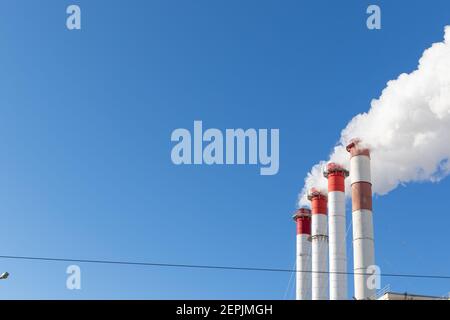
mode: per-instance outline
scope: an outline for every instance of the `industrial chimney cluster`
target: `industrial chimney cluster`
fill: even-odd
[[[370,151],[361,145],[360,140],[353,140],[346,148],[350,155],[350,173],[341,165],[334,163],[329,163],[323,176],[328,179],[328,193],[313,188],[309,191],[308,198],[311,208],[299,208],[293,217],[297,225],[297,245],[296,300],[344,300],[348,298],[347,287],[346,219],[345,180],[350,174],[352,201],[352,209],[354,272],[354,289],[355,299],[374,299],[375,289],[370,287],[369,278],[371,274],[370,269],[375,263],[374,258],[374,243],[372,213],[372,190],[370,160]]]

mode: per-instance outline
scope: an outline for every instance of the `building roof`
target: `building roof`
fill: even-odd
[[[380,300],[450,300],[450,296],[445,296],[441,297],[435,296],[421,295],[406,293],[408,292],[402,293],[391,292],[387,292],[385,293],[377,299]]]

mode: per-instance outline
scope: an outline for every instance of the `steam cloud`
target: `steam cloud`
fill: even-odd
[[[349,154],[344,148],[351,139],[358,138],[371,150],[373,192],[380,195],[386,194],[400,185],[416,181],[427,181],[436,182],[447,176],[450,172],[450,26],[446,26],[445,31],[444,41],[432,45],[429,49],[425,50],[419,61],[418,69],[409,74],[403,73],[395,80],[389,81],[378,99],[372,100],[370,110],[353,118],[342,132],[339,143],[334,148],[329,160],[342,165],[348,169],[349,165]],[[306,192],[313,187],[326,191],[327,187],[327,182],[323,175],[323,168],[328,161],[323,161],[315,165],[305,179],[305,185],[299,196],[299,206],[307,205]],[[348,185],[346,191],[350,189]]]

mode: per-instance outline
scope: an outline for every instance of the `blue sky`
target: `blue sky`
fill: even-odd
[[[378,97],[388,80],[415,69],[421,53],[434,42],[442,41],[444,25],[450,24],[450,2],[442,1],[221,1],[12,1],[0,3],[0,255],[15,255],[284,268],[292,268],[295,260],[295,226],[291,218],[305,174],[318,160],[326,158],[339,137],[340,131],[353,116],[368,109],[371,99]],[[257,272],[177,269],[169,268],[81,264],[82,290],[66,290],[66,263],[0,260],[0,269],[9,271],[12,278],[0,282],[0,298],[117,299],[217,299],[273,299],[294,298],[293,289],[287,290],[290,274]],[[450,185],[449,178],[439,183],[410,184],[374,201],[376,260],[384,273],[449,274],[450,263],[447,245],[450,220],[446,198]],[[171,132],[178,127],[192,129],[194,120],[202,120],[205,128],[280,128],[280,172],[274,176],[261,176],[256,166],[174,166],[170,160]],[[450,292],[450,281],[385,278],[381,282],[396,291],[440,295]],[[366,28],[366,7],[374,2],[382,8],[382,30],[372,32]],[[82,31],[67,31],[65,9],[70,4],[78,4],[82,11]]]

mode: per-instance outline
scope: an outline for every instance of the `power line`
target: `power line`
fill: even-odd
[[[144,266],[163,267],[183,268],[204,269],[234,270],[239,271],[250,271],[273,272],[289,272],[291,273],[304,272],[314,273],[312,271],[291,269],[275,268],[244,267],[232,266],[206,265],[185,264],[163,263],[146,262],[124,261],[100,260],[79,259],[61,258],[42,257],[18,256],[0,255],[0,259],[27,260],[54,262],[66,262],[89,263],[101,264],[124,265]],[[415,274],[385,273],[380,273],[379,276],[388,277],[420,278],[433,279],[446,279],[450,280],[450,275],[437,275]],[[321,271],[316,271],[315,273],[359,275],[374,275],[371,273],[339,272]]]
[[[283,300],[286,300],[288,296],[290,289],[291,284],[293,277],[294,273],[290,273],[288,284],[284,295],[283,298]],[[294,262],[293,268],[297,267],[296,266],[296,260]],[[296,259],[296,255],[295,258]],[[294,287],[293,285],[292,287]]]

